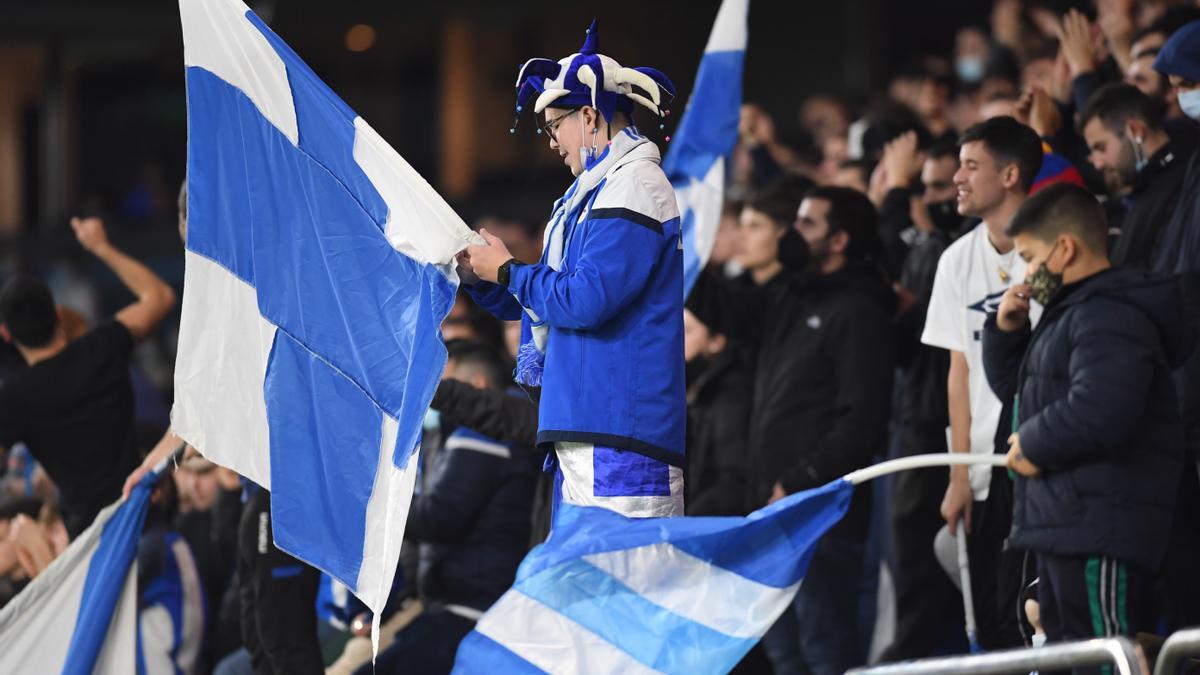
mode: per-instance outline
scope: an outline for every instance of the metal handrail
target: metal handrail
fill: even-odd
[[[859,675],[949,675],[954,674],[987,675],[1026,674],[1034,670],[1097,666],[1112,663],[1118,675],[1146,675],[1133,643],[1125,636],[1046,645],[1041,647],[997,651],[981,654],[933,658],[859,668],[847,672]]]
[[[1154,671],[1154,675],[1176,675],[1183,660],[1188,657],[1200,655],[1200,628],[1191,628],[1177,631],[1169,636],[1160,650]]]

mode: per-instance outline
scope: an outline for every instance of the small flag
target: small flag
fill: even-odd
[[[663,167],[675,190],[682,221],[684,261],[684,291],[686,295],[709,260],[721,218],[728,162],[737,140],[742,94],[743,61],[747,42],[747,16],[749,0],[724,0],[719,10],[700,64],[689,102],[678,128],[672,137]]]
[[[562,505],[549,540],[531,552],[520,567],[513,587],[485,614],[459,646],[455,673],[727,673],[791,604],[820,537],[846,513],[854,487],[850,479],[840,479],[820,488],[794,494],[746,517],[631,519],[601,508]]]

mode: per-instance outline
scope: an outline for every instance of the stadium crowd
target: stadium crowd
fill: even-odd
[[[861,664],[967,651],[955,538],[966,537],[979,642],[987,650],[1121,633],[1137,637],[1150,653],[1169,631],[1200,624],[1200,358],[1192,356],[1200,279],[1200,6],[1176,0],[1100,0],[1071,3],[995,0],[990,26],[960,27],[951,54],[928,54],[902,66],[873,99],[862,103],[814,92],[794,112],[744,104],[722,218],[711,260],[687,299],[683,322],[687,401],[686,513],[693,516],[738,516],[889,457],[945,452],[1007,455],[1008,467],[911,470],[856,493],[847,516],[820,543],[796,599],[737,672],[839,673]],[[520,324],[496,320],[462,289],[442,328],[449,361],[425,422],[421,473],[390,608],[374,618],[338,583],[273,547],[269,493],[187,448],[168,478],[160,481],[139,550],[139,606],[147,661],[190,674],[371,672],[369,631],[379,621],[383,641],[376,672],[448,672],[458,643],[509,585],[523,556],[550,531],[552,483],[536,440],[539,391],[514,384]],[[160,412],[164,402],[135,355],[141,341],[170,341],[176,292],[156,274],[109,242],[101,219],[72,220],[79,245],[112,270],[136,299],[110,319],[92,322],[63,304],[34,275],[12,275],[0,291],[0,444],[5,458],[0,493],[0,605],[15,596],[113,501],[154,445],[180,446]],[[497,215],[475,224],[501,239],[519,262],[541,258],[543,230],[531,220]],[[795,113],[803,134],[785,139],[776,120]],[[186,237],[186,194],[179,195],[179,227]]]

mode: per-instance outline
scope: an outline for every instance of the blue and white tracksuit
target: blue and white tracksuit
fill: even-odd
[[[559,467],[557,499],[574,504],[602,506],[632,517],[682,515],[685,420],[686,414],[682,328],[683,284],[680,219],[674,191],[659,166],[660,155],[655,144],[628,128],[621,131],[556,204],[554,217],[548,226],[546,251],[538,264],[512,266],[507,288],[483,281],[468,288],[475,301],[503,320],[523,320],[522,335],[528,342],[533,324],[547,328],[537,442],[554,445]]]

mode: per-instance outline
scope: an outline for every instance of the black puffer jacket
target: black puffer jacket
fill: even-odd
[[[896,298],[874,265],[852,263],[836,273],[816,276],[787,270],[758,292],[747,294],[710,276],[699,280],[687,305],[702,321],[719,332],[754,345],[757,353],[748,446],[748,509],[764,506],[778,481],[788,493],[816,487],[870,464],[874,456],[885,451],[895,359],[891,318]],[[871,491],[857,491],[847,516],[833,531],[838,535],[865,536],[868,524]]]
[[[1109,555],[1152,572],[1157,569],[1166,547],[1184,445],[1182,427],[1171,372],[1187,358],[1195,337],[1182,315],[1182,300],[1176,280],[1136,270],[1112,269],[1062,288],[1046,309],[1036,331],[1001,332],[992,315],[985,326],[983,342],[985,368],[991,387],[1002,400],[1011,400],[1019,392],[1017,410],[1021,450],[1043,473],[1032,479],[1018,478],[1014,490],[1014,512],[1010,543],[1018,548],[1063,555]]]
[[[443,446],[426,468],[428,475],[423,491],[413,497],[404,537],[420,543],[418,586],[422,601],[434,604],[455,604],[485,610],[511,586],[518,566],[528,549],[534,493],[541,467],[541,455],[529,449],[504,444],[465,428],[460,428],[447,438]]]

